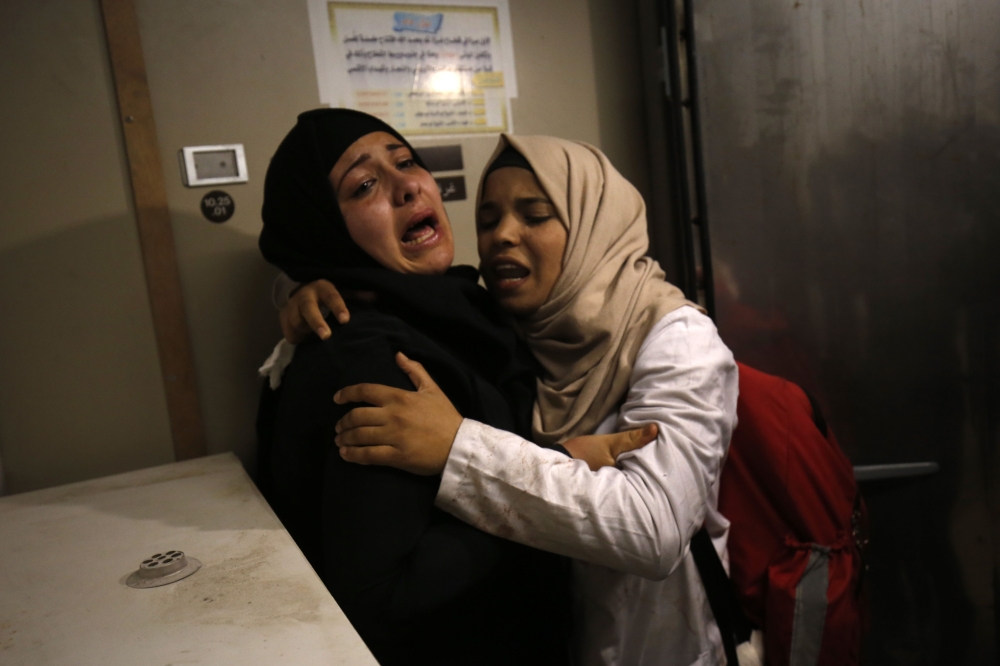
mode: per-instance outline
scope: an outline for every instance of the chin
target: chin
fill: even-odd
[[[489,291],[501,309],[516,318],[525,318],[537,311],[538,307],[532,304],[523,302],[524,300],[515,295],[505,295],[497,291],[494,287],[490,287]]]
[[[454,256],[454,252],[452,248],[444,248],[438,247],[430,250],[424,255],[411,260],[411,264],[413,268],[412,272],[420,274],[431,275],[439,275],[444,273],[451,267]]]

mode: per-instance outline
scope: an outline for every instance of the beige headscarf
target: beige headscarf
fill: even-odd
[[[656,261],[644,255],[648,247],[645,205],[640,194],[612,165],[601,151],[587,144],[542,136],[502,136],[490,163],[510,144],[526,158],[569,232],[561,272],[548,299],[535,314],[516,323],[545,372],[539,377],[532,432],[537,443],[561,442],[578,435],[591,434],[609,413],[616,409],[628,390],[630,376],[640,347],[653,325],[668,313],[684,305],[692,305],[678,288],[664,281],[665,274]]]

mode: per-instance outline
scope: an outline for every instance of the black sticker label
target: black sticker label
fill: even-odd
[[[201,200],[201,210],[204,217],[211,222],[216,223],[222,223],[228,221],[233,215],[235,208],[235,204],[231,196],[225,192],[220,190],[214,190],[207,193]]]
[[[443,171],[457,171],[463,169],[463,158],[461,145],[428,146],[421,147],[415,150],[427,169],[432,172]]]
[[[443,201],[466,200],[466,186],[464,176],[450,176],[448,177],[436,177],[435,180],[440,190]]]

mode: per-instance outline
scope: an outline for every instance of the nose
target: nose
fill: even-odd
[[[415,200],[421,192],[422,186],[418,175],[412,172],[397,172],[395,174],[395,180],[393,192],[394,203],[398,206],[403,206]]]
[[[494,228],[493,239],[493,245],[501,247],[513,247],[519,245],[523,225],[513,212],[506,212],[500,219]]]

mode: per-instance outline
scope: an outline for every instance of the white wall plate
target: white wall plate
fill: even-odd
[[[248,176],[243,144],[231,144],[229,145],[218,145],[183,147],[178,154],[180,163],[183,183],[189,187],[195,187],[247,182]]]

